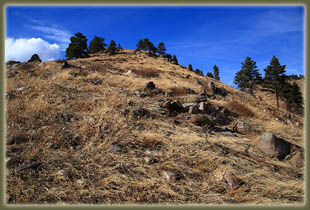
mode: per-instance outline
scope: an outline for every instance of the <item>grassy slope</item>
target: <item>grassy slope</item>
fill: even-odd
[[[304,197],[304,179],[297,176],[303,173],[303,169],[297,169],[288,161],[279,161],[265,156],[255,147],[260,136],[254,133],[232,137],[224,136],[217,132],[213,132],[207,136],[201,127],[191,124],[192,116],[185,112],[174,117],[162,114],[159,99],[174,98],[184,102],[192,102],[194,95],[167,97],[161,94],[151,97],[141,98],[135,95],[135,90],[142,90],[146,82],[152,81],[161,89],[168,92],[175,88],[186,87],[199,93],[211,79],[197,75],[181,67],[169,63],[163,58],[152,58],[143,53],[131,54],[129,49],[122,54],[111,56],[101,54],[84,59],[67,61],[78,68],[61,69],[61,64],[55,61],[7,70],[8,74],[17,71],[17,75],[7,79],[7,91],[15,96],[7,101],[7,153],[11,158],[9,167],[6,171],[7,181],[7,202],[12,203],[51,203],[148,204],[239,204],[302,204]],[[294,124],[298,121],[302,123],[302,118],[293,115],[292,124],[287,125],[275,119],[284,115],[284,109],[276,110],[273,102],[265,94],[258,92],[264,100],[248,97],[247,106],[255,113],[255,117],[233,117],[231,123],[221,127],[232,128],[236,120],[241,118],[252,125],[263,125],[267,132],[271,132],[303,147],[303,130]],[[216,106],[224,106],[232,99],[241,102],[246,98],[243,93],[224,84],[213,80],[217,86],[227,89],[228,96],[208,101]],[[235,190],[216,180],[217,175],[228,169],[246,183]],[[158,73],[160,77],[148,78],[128,72],[128,70],[141,71],[146,70]],[[134,112],[140,107],[148,109],[153,117],[134,118]],[[19,166],[38,160],[42,164],[36,169],[14,170]],[[182,175],[183,179],[168,181],[164,176],[167,171]],[[116,143],[123,149],[119,152],[111,152],[111,146]],[[159,151],[152,158],[145,150]],[[248,154],[244,153],[248,144],[252,145]],[[268,106],[272,111],[273,115],[264,111]],[[102,80],[102,84],[92,84],[97,80]],[[19,92],[18,87],[26,87]],[[154,162],[149,162],[150,157]]]

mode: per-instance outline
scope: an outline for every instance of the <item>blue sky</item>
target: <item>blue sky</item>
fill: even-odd
[[[148,38],[156,45],[162,41],[166,44],[167,53],[176,54],[180,64],[186,66],[191,63],[194,69],[198,68],[205,72],[213,72],[212,66],[219,66],[221,81],[232,86],[235,73],[240,70],[242,63],[248,55],[256,62],[260,71],[264,77],[264,69],[268,65],[273,55],[277,57],[282,65],[286,65],[286,74],[304,74],[304,8],[300,6],[161,6],[64,6],[60,7],[52,6],[7,6],[6,11],[6,60],[15,60],[26,61],[36,52],[44,61],[49,60],[65,58],[64,52],[70,41],[70,37],[80,31],[91,41],[95,35],[105,38],[107,44],[113,39],[124,48],[134,49],[139,39]]]

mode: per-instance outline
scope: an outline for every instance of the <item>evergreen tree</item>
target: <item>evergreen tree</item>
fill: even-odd
[[[108,53],[111,55],[115,54],[116,52],[116,44],[114,40],[111,40],[111,41],[106,51]]]
[[[165,53],[164,58],[167,58],[168,62],[171,62],[172,56],[171,54],[166,54]]]
[[[193,71],[193,69],[192,64],[189,64],[188,69],[189,71]]]
[[[294,80],[293,84],[288,83],[290,82],[285,82],[285,86],[284,84],[282,91],[281,89],[281,96],[284,98],[286,105],[288,111],[298,114],[302,114],[303,112],[303,99],[302,94],[299,87]]]
[[[173,55],[171,61],[173,64],[178,65],[178,61],[176,55]]]
[[[166,54],[166,50],[165,46],[163,42],[160,42],[157,47],[157,53],[160,55],[164,56]]]
[[[213,67],[213,71],[214,79],[218,80],[219,81],[220,80],[219,73],[219,69],[215,64]]]
[[[41,60],[38,54],[33,54],[29,60],[27,61],[30,62],[37,61],[41,62]]]
[[[119,43],[118,46],[116,50],[118,52],[122,51],[123,49]]]
[[[94,36],[93,40],[90,42],[89,49],[89,53],[96,53],[104,50],[107,45],[104,42],[105,39],[100,37]]]
[[[213,74],[211,72],[207,72],[206,76],[212,78],[213,78]]]
[[[287,76],[283,73],[285,73],[286,64],[281,66],[278,59],[273,55],[273,57],[269,65],[264,69],[265,73],[265,75],[263,83],[263,87],[268,91],[275,93],[277,106],[279,109],[279,97],[281,93],[282,88],[285,86],[285,83],[287,79]]]
[[[141,40],[138,41],[137,47],[136,51],[137,50],[147,51],[150,55],[156,55],[157,48],[154,45],[149,39],[145,38],[143,41]]]
[[[239,89],[243,91],[247,88],[249,89],[251,95],[252,94],[253,96],[254,90],[259,83],[260,83],[262,79],[258,69],[257,70],[256,62],[251,59],[250,57],[246,57],[245,61],[241,63],[241,69],[240,71],[236,73],[234,80],[234,84],[237,84]]]
[[[81,33],[79,32],[74,35],[76,36],[72,36],[70,39],[71,42],[66,50],[66,57],[70,59],[75,58],[84,58],[89,56],[88,53],[87,44],[87,40],[85,36]]]

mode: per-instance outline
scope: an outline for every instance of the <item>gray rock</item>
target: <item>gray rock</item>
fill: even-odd
[[[116,143],[113,143],[111,147],[111,152],[116,153],[117,152],[121,152],[122,151],[122,147]]]
[[[142,91],[136,90],[135,93],[138,97],[142,97],[141,98],[146,96],[146,94]]]
[[[269,156],[274,157],[276,157],[281,160],[282,159],[286,157],[286,156],[290,154],[291,147],[291,143],[277,137],[271,133],[264,133],[260,138],[258,143],[258,147],[261,151]]]
[[[234,132],[247,133],[251,131],[252,129],[252,127],[247,123],[243,121],[237,121],[237,122],[233,128],[233,130]]]
[[[183,105],[186,109],[186,107],[195,106],[197,104],[195,103],[183,103]]]

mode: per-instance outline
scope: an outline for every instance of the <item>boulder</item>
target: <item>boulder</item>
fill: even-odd
[[[234,132],[247,133],[251,131],[252,131],[252,127],[247,123],[243,121],[236,121],[238,122],[234,125],[233,130]]]
[[[280,160],[284,159],[286,156],[290,154],[291,147],[291,143],[288,142],[282,139],[277,137],[271,133],[264,133],[260,138],[258,144],[258,148],[264,153],[271,157],[276,157]]]
[[[167,109],[171,112],[175,112],[180,113],[185,111],[186,110],[183,106],[182,103],[176,100],[172,101],[168,101],[163,103],[162,107]]]

